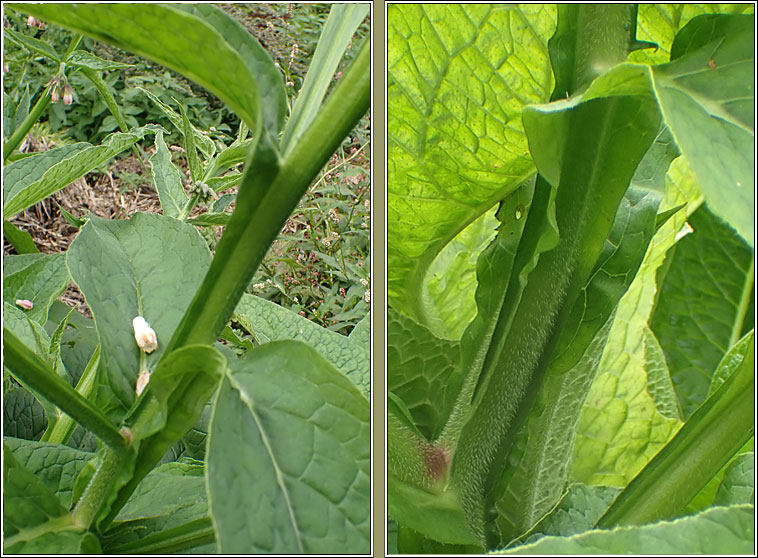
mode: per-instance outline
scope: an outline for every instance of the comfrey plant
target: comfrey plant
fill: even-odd
[[[746,6],[644,5],[468,5],[392,5],[388,11],[388,300],[388,501],[390,550],[413,554],[496,551],[507,553],[750,553],[753,545],[754,237],[754,15],[740,15]]]
[[[210,4],[33,4],[5,6],[147,57],[183,74],[216,95],[240,116],[243,123],[237,142],[221,152],[189,123],[185,111],[161,107],[182,135],[194,190],[188,198],[158,125],[113,134],[98,146],[80,143],[25,157],[4,167],[5,219],[55,192],[148,134],[155,135],[156,150],[150,161],[153,183],[160,196],[163,215],[140,213],[120,222],[89,216],[65,254],[22,254],[5,258],[4,364],[16,382],[6,382],[5,413],[18,436],[4,438],[4,551],[10,553],[163,553],[187,550],[232,553],[368,553],[370,549],[370,455],[368,318],[345,338],[245,292],[256,269],[296,204],[335,150],[370,107],[370,48],[367,40],[325,100],[325,94],[350,39],[370,9],[368,4],[334,4],[300,94],[288,118],[284,82],[268,54],[243,27]],[[215,203],[218,190],[239,184],[232,217],[213,207],[198,224],[226,225],[214,254],[187,215],[196,202]],[[54,299],[72,279],[84,295],[94,320],[61,311]],[[71,448],[82,427],[97,437],[96,454]],[[227,325],[232,317],[252,333],[258,343],[242,342]],[[27,130],[26,124],[5,144],[4,161],[14,160],[11,153]],[[100,62],[74,49],[59,61],[70,69],[74,55],[96,66]],[[11,414],[31,410],[31,424]],[[243,160],[244,172],[222,174]],[[23,247],[23,238],[6,222],[6,228]],[[26,37],[24,45],[46,50]],[[236,347],[237,352],[218,342],[220,338]]]

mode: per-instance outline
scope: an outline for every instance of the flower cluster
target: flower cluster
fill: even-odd
[[[49,81],[44,85],[49,88],[49,90],[52,102],[58,102],[62,95],[64,104],[71,105],[73,101],[73,89],[70,84],[62,69]]]

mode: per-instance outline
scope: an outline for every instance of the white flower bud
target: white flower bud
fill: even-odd
[[[33,304],[31,301],[24,299],[19,299],[15,301],[16,305],[27,310],[31,310],[33,308]]]
[[[136,341],[140,349],[147,353],[151,353],[158,348],[157,338],[154,330],[148,324],[143,317],[138,316],[133,319],[133,328]]]
[[[136,391],[137,397],[143,392],[149,381],[150,377],[150,373],[147,371],[142,371],[139,375],[137,380],[136,387]]]

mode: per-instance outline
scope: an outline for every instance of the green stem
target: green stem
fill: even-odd
[[[19,146],[29,131],[39,119],[51,101],[50,92],[50,86],[43,91],[43,92],[33,108],[24,120],[5,143],[3,147],[3,161],[7,161],[12,152]],[[78,46],[82,39],[82,35],[77,33],[72,39],[63,58],[65,60]]]
[[[42,115],[45,110],[50,103],[51,99],[50,94],[50,86],[43,91],[43,92],[32,109],[24,120],[5,143],[3,147],[3,154],[4,162],[6,162],[11,153],[19,146],[29,131]]]
[[[172,554],[201,545],[215,542],[215,532],[210,517],[205,517],[148,536],[140,539],[111,547],[106,547],[106,551],[110,554]]]
[[[751,295],[753,294],[754,286],[754,255],[751,259],[749,268],[745,278],[743,289],[734,322],[729,344],[730,347],[734,346],[741,336],[746,314],[750,306]]]
[[[76,386],[76,392],[82,395],[85,399],[89,400],[97,378],[97,369],[100,359],[100,346],[98,345],[89,361]],[[77,423],[70,415],[64,414],[56,422],[47,441],[51,443],[62,444],[67,443],[76,427]]]
[[[89,528],[96,520],[100,511],[105,503],[119,474],[129,461],[127,457],[127,449],[117,450],[106,449],[103,459],[73,510],[72,515],[75,524],[84,528]]]
[[[625,488],[597,523],[597,528],[610,528],[620,525],[639,525],[676,517],[692,499],[751,437],[754,430],[754,337],[747,345],[743,361],[719,389],[698,408],[672,439]]]
[[[126,440],[100,409],[86,399],[50,368],[46,362],[30,349],[11,331],[4,327],[4,350],[5,364],[18,379],[28,388],[38,393],[93,433],[107,445],[115,450],[122,451],[127,445]]]

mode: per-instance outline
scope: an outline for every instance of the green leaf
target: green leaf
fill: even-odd
[[[50,353],[50,339],[46,331],[38,322],[33,320],[23,310],[4,301],[3,306],[3,314],[4,324],[25,346],[44,361],[46,365],[57,372],[61,377],[70,383],[70,377],[67,373],[60,359],[53,359]]]
[[[14,9],[22,10],[48,22],[60,25],[153,60],[186,76],[217,96],[241,117],[254,131],[262,115],[261,100],[267,92],[259,89],[256,79],[244,57],[225,37],[211,19],[207,20],[170,5],[152,4],[148,6],[129,4],[93,4],[77,6],[62,4],[58,5],[15,5]],[[199,51],[197,45],[204,45]]]
[[[147,538],[198,520],[207,520],[208,512],[203,465],[199,463],[172,462],[160,466],[151,471],[137,487],[134,493],[118,515],[114,523],[105,533],[103,544],[107,553],[124,552],[131,547],[131,552],[139,554],[146,552],[141,546]],[[127,547],[122,550],[115,550],[121,547]]]
[[[421,294],[424,298],[426,307],[431,310],[427,315],[427,325],[436,336],[447,339],[460,339],[477,312],[475,297],[477,285],[477,261],[483,250],[491,244],[500,223],[495,216],[497,208],[493,208],[470,224],[443,248],[429,267]],[[519,196],[524,197],[521,187],[506,199]],[[528,202],[521,210],[525,217]],[[517,201],[513,209],[515,214]]]
[[[624,489],[598,523],[600,527],[623,525],[636,525],[674,517],[695,497],[708,482],[752,436],[751,426],[754,420],[754,336],[751,331],[743,361],[718,390],[709,397],[691,416],[673,438]]]
[[[8,218],[20,212],[56,192],[136,143],[148,133],[154,133],[152,125],[141,128],[136,128],[127,133],[114,133],[105,138],[101,145],[75,144],[69,147],[81,146],[76,149],[70,149],[66,152],[67,158],[48,157],[41,159],[36,156],[12,163],[4,169],[4,181],[11,181],[2,188],[5,196],[4,215]],[[42,169],[42,176],[32,180],[26,172],[28,168],[36,175],[40,164],[49,163],[54,163]],[[58,150],[51,150],[46,155]]]
[[[727,468],[715,499],[714,504],[718,506],[726,506],[738,504],[753,504],[755,488],[754,481],[755,477],[754,472],[754,452],[748,452],[737,457]]]
[[[683,418],[675,390],[671,380],[669,369],[666,362],[664,353],[654,333],[646,326],[644,331],[645,363],[647,374],[647,390],[655,403],[656,409],[661,415],[667,418],[682,420]]]
[[[672,253],[650,325],[664,351],[675,389],[685,417],[689,416],[706,398],[714,372],[726,351],[739,337],[745,319],[747,299],[754,285],[753,250],[725,223],[711,213],[707,207],[701,207],[687,219],[694,232],[680,240]]]
[[[86,68],[97,71],[103,71],[123,69],[134,67],[134,65],[110,60],[106,60],[84,50],[76,50],[67,57],[66,65],[76,68]]]
[[[388,474],[387,481],[388,500],[387,501],[389,514],[398,524],[415,530],[436,541],[449,544],[457,544],[478,545],[478,540],[468,526],[457,496],[451,491],[435,494],[402,481],[392,474]]]
[[[98,344],[98,337],[93,320],[75,312],[69,316],[68,325],[61,338],[61,358],[74,383],[78,382]],[[52,335],[56,326],[69,312],[69,307],[58,301],[54,301],[50,308],[46,330]]]
[[[351,382],[313,350],[300,342],[282,341],[267,344],[253,350],[248,357],[230,363],[231,371],[224,380],[218,394],[210,427],[207,459],[209,504],[216,529],[220,553],[368,553],[370,549],[370,413],[368,401]]]
[[[9,28],[5,28],[4,32],[11,41],[21,45],[32,52],[36,53],[57,63],[61,62],[60,58],[53,48],[47,43],[38,39],[23,34],[15,31]],[[20,123],[21,119],[16,121]]]
[[[569,537],[593,529],[595,524],[617,495],[619,490],[613,487],[591,486],[580,484],[572,484],[563,496],[558,504],[531,529],[519,538],[508,545],[509,549],[514,546],[533,543],[546,536]]]
[[[3,447],[3,505],[4,509],[3,520],[3,549],[7,551],[18,543],[32,540],[47,533],[75,529],[74,524],[67,510],[48,487],[14,457],[10,449]]]
[[[26,315],[31,319],[43,325],[47,322],[49,308],[56,299],[65,289],[71,281],[70,275],[65,264],[65,254],[34,254],[10,255],[3,258],[3,274],[4,278],[3,293],[4,299],[10,302],[19,299],[30,300],[34,305],[32,309],[26,311]]]
[[[213,408],[210,403],[205,405],[201,417],[183,437],[182,440],[185,446],[185,455],[194,459],[204,460],[206,453],[206,445],[208,429]]]
[[[235,319],[253,335],[259,343],[287,339],[299,340],[305,342],[345,375],[367,396],[370,389],[370,353],[364,347],[347,337],[326,329],[274,303],[253,295],[243,294],[235,310]]]
[[[14,197],[27,187],[41,179],[48,169],[82,151],[93,147],[90,143],[81,142],[56,148],[21,159],[5,166],[3,170],[3,193],[4,203],[8,202],[10,198]]]
[[[33,394],[23,388],[14,384],[11,388],[3,391],[3,431],[5,436],[29,440],[39,440],[47,427],[47,419],[43,407]]]
[[[403,400],[413,418],[414,423],[427,440],[435,440],[448,417],[457,394],[455,376],[461,374],[456,371],[461,353],[458,343],[436,338],[428,329],[389,307],[387,326],[387,380],[390,391]]]
[[[188,223],[198,226],[226,226],[231,218],[231,214],[226,212],[221,212],[217,213],[213,212],[207,212],[187,220]]]
[[[194,139],[194,128],[190,122],[184,105],[175,99],[179,106],[182,118],[182,128],[184,140],[184,148],[193,184],[199,182],[202,177],[202,167],[197,155]]]
[[[419,294],[428,267],[451,239],[535,173],[520,120],[522,106],[548,100],[553,81],[546,43],[555,26],[554,5],[392,5],[388,11],[388,220],[391,224],[388,234],[388,300],[423,325],[428,325],[427,311]]]
[[[26,231],[17,228],[14,224],[7,220],[3,220],[3,236],[16,250],[17,254],[25,254],[40,253],[31,235]]]
[[[98,539],[94,534],[87,532],[65,531],[55,531],[57,532],[46,533],[36,538],[9,546],[4,549],[8,554],[27,554],[40,556],[50,554],[71,554],[99,555],[102,551]]]
[[[369,312],[358,322],[348,336],[348,338],[357,343],[366,350],[370,351],[371,339],[371,314]]]
[[[148,90],[141,87],[136,87],[149,97],[167,117],[183,137],[185,132],[182,116],[178,114],[168,105],[162,102],[158,97]],[[214,142],[203,134],[196,128],[192,126],[194,138],[198,148],[207,159],[214,155],[216,148]]]
[[[209,165],[204,174],[203,181],[216,190],[221,189],[214,186],[209,180],[216,177],[216,182],[221,180],[217,175],[246,160],[251,146],[253,142],[252,138],[238,143],[234,143],[227,148],[221,151]],[[237,175],[238,178],[242,175]]]
[[[263,126],[275,138],[281,130],[287,110],[286,92],[281,73],[272,60],[270,55],[260,44],[256,38],[237,21],[215,6],[208,4],[197,3],[172,5],[175,9],[182,10],[200,17],[204,22],[212,26],[238,54],[257,83],[263,110]],[[224,78],[229,82],[229,77],[237,74],[224,74]],[[248,120],[251,131],[255,129]],[[248,96],[251,92],[245,92]]]
[[[42,442],[26,441],[5,437],[3,442],[13,452],[13,456],[55,494],[63,506],[68,509],[72,503],[72,491],[75,479],[86,463],[93,458],[94,454],[73,449],[67,446]]]
[[[215,191],[218,192],[238,186],[242,178],[242,173],[236,172],[231,172],[221,177],[212,177],[207,180],[206,184]]]
[[[144,358],[149,369],[157,363],[209,265],[210,255],[205,242],[194,227],[164,216],[138,213],[127,221],[111,221],[92,216],[68,249],[67,263],[73,278],[86,298],[93,315],[102,349],[101,358],[101,391],[98,401],[107,401],[106,413],[120,418],[135,400],[135,387],[140,368],[140,359]],[[149,355],[142,354],[135,342],[132,321],[135,316],[143,316],[157,334],[158,349]]]
[[[720,507],[710,509],[700,514],[678,520],[639,527],[618,528],[610,531],[602,530],[589,531],[569,538],[559,537],[546,537],[536,543],[498,552],[500,554],[535,554],[550,555],[575,554],[579,555],[594,554],[608,555],[619,554],[702,554],[706,555],[723,554],[752,554],[754,542],[754,508],[751,504],[724,508]]]
[[[654,83],[664,116],[684,154],[688,157],[711,210],[718,216],[730,223],[752,248],[754,241],[754,167],[754,133],[753,124],[754,96],[754,17],[745,15],[733,16],[720,15],[695,18],[687,26],[698,26],[688,41],[696,46],[701,42],[693,37],[704,33],[711,41],[701,47],[689,51],[671,63],[653,68]],[[725,20],[725,25],[715,24],[721,19]],[[703,18],[712,24],[703,24]]]
[[[656,409],[656,404],[647,389],[648,383],[644,342],[645,328],[652,310],[656,293],[656,274],[685,222],[686,216],[683,211],[673,214],[656,232],[640,269],[620,302],[596,378],[588,393],[576,428],[577,432],[572,461],[572,480],[586,484],[624,487],[663,446],[680,426],[680,421],[662,416]],[[682,156],[673,161],[666,179],[666,194],[660,210],[678,206],[685,202],[696,207],[699,200],[692,174]],[[640,437],[637,432],[646,432]]]
[[[312,121],[320,108],[328,87],[341,60],[357,28],[370,11],[369,4],[331,4],[329,16],[322,30],[306,75],[285,127],[280,144],[282,153],[289,153]]]
[[[164,215],[171,217],[178,217],[186,204],[188,199],[182,183],[182,173],[176,168],[172,162],[170,153],[163,138],[163,131],[157,131],[155,138],[156,152],[150,157],[151,170],[153,185],[159,196]]]
[[[637,32],[638,39],[652,42],[658,45],[657,49],[638,50],[630,54],[629,60],[651,64],[661,64],[669,61],[672,44],[678,31],[694,17],[702,14],[735,13],[749,13],[754,11],[752,4],[648,4],[644,3],[639,5]]]

